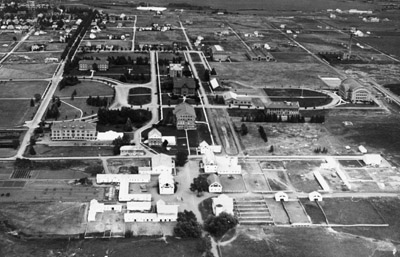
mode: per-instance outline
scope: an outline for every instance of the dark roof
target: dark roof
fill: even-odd
[[[182,78],[175,77],[174,76],[173,81],[174,88],[181,88],[185,86],[188,88],[193,89],[197,88],[196,87],[196,84],[194,79],[192,78],[180,77]]]
[[[81,60],[80,59],[79,64],[89,64],[91,65],[95,63],[98,64],[108,64],[109,62],[105,60],[88,60],[84,59],[86,60]]]

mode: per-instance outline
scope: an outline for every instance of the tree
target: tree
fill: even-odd
[[[204,229],[207,231],[212,235],[216,237],[221,237],[229,230],[233,228],[238,224],[238,220],[233,216],[225,212],[222,212],[219,216],[215,216],[211,215],[204,221]]]
[[[179,212],[178,214],[177,223],[174,229],[174,235],[178,237],[187,238],[200,238],[202,233],[201,226],[197,221],[195,214],[191,211],[184,210],[184,212]]]
[[[175,162],[176,166],[180,167],[184,166],[187,161],[188,157],[188,153],[184,151],[178,151],[176,155],[176,159]]]
[[[166,149],[168,145],[168,141],[167,140],[164,140],[163,144],[162,142],[162,148],[165,149]]]
[[[242,122],[241,129],[241,133],[243,136],[248,134],[248,130],[247,126],[243,123]]]
[[[125,132],[129,132],[133,131],[133,127],[132,129],[133,126],[130,118],[128,117],[126,122],[124,126],[124,130]]]
[[[33,98],[31,98],[30,102],[30,106],[33,107],[35,106],[35,103]]]
[[[271,153],[275,152],[274,151],[274,149],[273,145],[271,145],[269,151]]]
[[[41,95],[37,93],[35,94],[34,95],[35,101],[38,102],[40,101],[41,97]]]
[[[190,188],[191,191],[193,192],[197,191],[198,196],[199,195],[203,192],[209,191],[208,190],[209,185],[206,177],[201,175],[197,176],[199,177],[193,179],[193,183],[191,183]]]
[[[264,141],[264,142],[268,142],[268,139],[263,127],[261,126],[260,125],[258,130],[261,137]]]
[[[36,155],[36,152],[33,146],[30,146],[29,150],[29,154],[32,155]]]

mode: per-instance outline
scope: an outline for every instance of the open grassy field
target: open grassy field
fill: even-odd
[[[86,97],[93,96],[91,97],[104,96],[112,96],[113,94],[114,89],[107,85],[103,83],[98,82],[94,81],[82,80],[80,81],[82,82],[74,86],[66,87],[61,90],[59,90],[59,89],[55,91],[55,95],[61,97],[70,97],[72,93],[73,93],[75,89],[77,93],[76,97]]]
[[[151,89],[147,88],[140,87],[136,87],[129,90],[128,101],[129,104],[134,105],[140,105],[147,104],[151,102]]]
[[[180,30],[174,30],[162,32],[156,31],[137,31],[136,34],[135,43],[138,44],[159,44],[170,45],[174,42],[186,42],[183,32],[179,29]]]
[[[31,47],[36,44],[44,44],[46,45],[45,49],[47,49],[44,51],[63,51],[67,45],[66,43],[57,43],[55,42],[49,43],[46,41],[37,41],[33,42],[25,42],[21,44],[17,50],[17,52],[31,52]]]
[[[318,257],[322,256],[327,257],[349,257],[370,256],[375,254],[377,256],[390,256],[394,247],[392,243],[378,242],[374,242],[367,239],[353,236],[350,234],[340,233],[336,233],[324,228],[294,228],[272,227],[249,229],[243,226],[238,232],[237,237],[232,241],[226,244],[222,244],[221,248],[222,256],[226,256],[237,257],[241,256],[262,257],[291,256],[306,257]]]
[[[56,157],[63,156],[68,157],[91,156],[98,156],[99,154],[103,156],[109,156],[113,155],[112,147],[108,146],[87,146],[83,147],[73,146],[64,146],[66,147],[58,146],[53,147],[45,145],[39,145],[39,144],[35,146],[36,155],[41,156]]]
[[[71,105],[81,110],[82,112],[83,117],[90,115],[97,114],[98,111],[100,107],[91,106],[86,104],[86,98],[74,98],[74,100],[69,99],[71,98],[65,98],[67,99],[62,99],[62,101]],[[78,110],[69,106],[68,107],[70,108],[65,108],[60,116],[60,119],[65,119],[65,115],[66,115],[70,118],[74,118],[76,113],[76,115],[80,116],[80,111],[78,114]],[[73,115],[74,116],[69,116],[69,115]]]
[[[48,82],[46,81],[21,81],[17,82],[11,81],[5,81],[0,83],[0,98],[33,98],[35,94],[39,94],[41,95],[44,91],[48,84]]]
[[[319,64],[301,64],[289,63],[291,64],[281,63],[253,62],[243,62],[239,63],[213,63],[213,67],[215,68],[221,79],[237,81],[259,88],[268,87],[292,87],[297,88],[304,87],[312,89],[316,89],[325,88],[326,86],[319,78],[318,76],[335,76],[335,73],[326,67]]]
[[[28,100],[4,100],[0,101],[0,128],[9,128],[18,126],[22,126],[25,122],[32,119],[34,114],[36,111],[37,107],[31,107],[29,98]]]
[[[52,77],[52,76],[56,69],[59,64],[5,64],[0,70],[0,79],[43,79]]]

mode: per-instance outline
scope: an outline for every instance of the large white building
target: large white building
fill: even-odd
[[[217,197],[213,198],[212,199],[212,207],[213,213],[217,216],[223,212],[225,212],[232,215],[234,214],[233,209],[233,198],[230,197],[224,194],[222,194]]]
[[[139,167],[139,174],[148,174],[153,175],[166,174],[170,174],[174,173],[175,169],[175,163],[174,159],[170,156],[165,154],[158,154],[151,157],[151,163],[150,167]]]
[[[92,141],[97,140],[96,124],[79,121],[71,121],[67,122],[58,122],[53,124],[51,128],[51,140],[57,141],[58,140],[73,140]]]
[[[156,213],[131,212],[125,213],[124,216],[124,221],[127,222],[168,222],[175,221],[177,220],[178,212],[178,205],[171,205],[164,203],[166,202],[161,199],[157,201],[156,206]]]
[[[345,100],[347,100],[353,102],[367,102],[372,100],[371,94],[369,90],[364,87],[359,83],[355,80],[350,78],[342,81],[341,85],[339,87],[339,95]]]

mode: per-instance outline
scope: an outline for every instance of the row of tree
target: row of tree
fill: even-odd
[[[63,77],[59,84],[59,90],[61,91],[63,88],[71,86],[74,86],[82,82],[75,76],[65,76],[67,77]]]
[[[135,110],[127,107],[123,107],[119,110],[111,110],[104,108],[100,108],[98,112],[98,123],[103,125],[108,124],[115,125],[120,124],[124,124],[127,122],[128,118],[133,122],[138,123],[142,123],[147,121],[151,119],[151,112],[147,110],[139,109]]]
[[[91,96],[89,96],[86,101],[87,105],[98,107],[107,107],[108,103],[108,98],[106,97],[101,98],[98,96],[94,98]]]
[[[149,58],[147,57],[138,56],[135,61],[133,60],[131,56],[125,57],[127,56],[119,56],[115,57],[113,56],[109,56],[107,59],[110,65],[134,65],[132,64],[141,65],[149,65]]]

